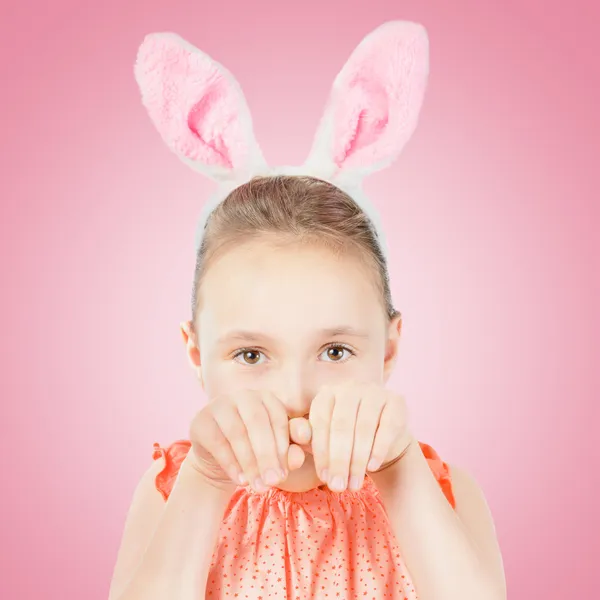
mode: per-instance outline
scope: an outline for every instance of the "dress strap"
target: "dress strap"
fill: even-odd
[[[423,442],[419,442],[422,451],[431,469],[439,484],[442,491],[453,508],[456,508],[455,498],[454,496],[451,478],[450,469],[447,463],[442,460],[433,447]]]
[[[181,465],[188,453],[191,447],[191,442],[187,440],[179,440],[166,447],[161,447],[159,443],[154,443],[153,448],[153,459],[157,460],[161,458],[165,459],[165,464],[163,468],[156,477],[155,482],[156,489],[160,492],[165,501],[168,499],[178,474]]]

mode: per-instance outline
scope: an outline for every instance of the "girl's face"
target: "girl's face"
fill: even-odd
[[[401,322],[399,318],[389,324],[371,274],[356,257],[348,255],[337,256],[325,248],[305,245],[274,246],[264,241],[252,241],[227,251],[213,262],[207,270],[201,288],[201,302],[196,325],[200,347],[187,343],[188,354],[209,398],[243,389],[266,389],[274,393],[286,407],[290,418],[308,416],[312,400],[322,385],[339,383],[349,379],[384,383],[391,372],[397,351]],[[280,487],[292,491],[303,491],[322,485],[315,472],[312,456],[308,454],[302,468],[293,472]]]

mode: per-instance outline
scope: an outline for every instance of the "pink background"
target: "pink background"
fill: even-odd
[[[511,599],[596,598],[597,543],[598,451],[592,441],[598,429],[598,247],[599,55],[598,3],[524,1],[398,2],[371,0],[342,13],[348,1],[254,2],[73,2],[5,2],[1,10],[1,204],[2,318],[1,341],[2,457],[1,598],[105,599],[126,513],[138,477],[150,462],[153,441],[167,443],[187,433],[188,422],[204,398],[185,359],[177,323],[187,317],[193,267],[193,231],[201,204],[213,187],[167,151],[142,108],[132,69],[137,46],[149,31],[175,31],[227,66],[238,77],[253,112],[256,132],[269,161],[299,164],[306,154],[333,78],[361,38],[383,21],[400,18],[425,24],[431,39],[431,77],[419,128],[395,167],[372,178],[367,188],[382,209],[393,251],[392,278],[396,304],[406,316],[401,361],[392,386],[408,395],[415,431],[449,461],[468,468],[483,486],[497,523]]]

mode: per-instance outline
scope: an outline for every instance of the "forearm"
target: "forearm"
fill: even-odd
[[[491,577],[486,572],[477,549],[470,538],[461,521],[441,490],[417,442],[413,441],[405,455],[395,464],[379,473],[372,474],[373,479],[379,489],[393,529],[400,546],[403,558],[411,575],[420,600],[501,600],[500,592],[493,590]]]
[[[133,579],[120,600],[204,600],[208,573],[224,512],[232,493],[209,484],[184,460],[177,480],[165,506],[164,512]]]

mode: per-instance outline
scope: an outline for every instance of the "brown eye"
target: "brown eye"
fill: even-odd
[[[337,345],[330,345],[322,352],[320,361],[321,360],[325,362],[334,362],[345,363],[357,354],[350,348],[343,345]],[[323,357],[326,353],[326,358]]]
[[[256,364],[260,359],[260,354],[259,352],[251,351],[245,351],[242,355],[244,359],[244,361],[248,364]]]
[[[336,362],[343,358],[343,354],[345,350],[346,349],[339,347],[331,347],[327,349],[327,354],[328,358]]]

